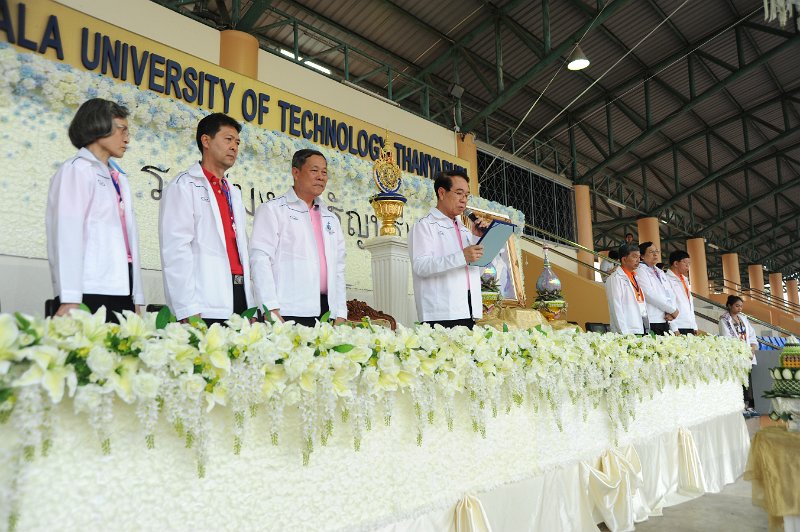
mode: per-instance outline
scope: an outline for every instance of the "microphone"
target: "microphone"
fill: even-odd
[[[481,234],[485,234],[485,229],[479,226],[478,224],[480,220],[474,212],[471,209],[467,208],[464,210],[464,214],[468,217],[467,218],[473,222],[474,226]]]

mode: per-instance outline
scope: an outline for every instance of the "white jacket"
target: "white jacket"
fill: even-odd
[[[120,193],[124,204],[126,226],[132,259],[133,285],[131,292],[126,246],[120,218],[117,194],[107,165],[98,160],[87,148],[81,148],[75,156],[63,163],[51,180],[46,215],[47,251],[54,291],[63,303],[80,303],[84,294],[97,294],[123,296],[132,293],[134,304],[141,305],[145,304],[141,279],[137,226],[127,177],[120,171],[119,178]]]
[[[250,244],[251,267],[257,304],[287,316],[311,317],[320,315],[320,270],[318,250],[308,205],[296,195],[291,187],[285,194],[259,206],[256,212]],[[328,302],[331,318],[347,318],[345,271],[345,247],[342,229],[339,220],[320,199],[316,198],[314,202],[315,207],[320,209],[324,249],[327,266]]]
[[[419,321],[440,321],[466,319],[470,317],[467,298],[468,284],[466,270],[469,276],[469,288],[471,292],[472,317],[479,320],[482,316],[482,303],[480,273],[482,268],[475,266],[468,266],[454,228],[453,221],[436,208],[432,208],[427,216],[415,223],[409,234],[409,251],[411,259],[415,302]],[[479,240],[457,217],[456,222],[460,231],[464,248],[474,244]]]
[[[689,290],[689,297],[687,298],[683,283],[681,281],[672,270],[668,270],[666,276],[672,288],[674,300],[679,311],[678,317],[670,322],[670,328],[673,332],[679,329],[688,329],[697,330],[698,328],[695,317],[692,293],[688,277],[683,278]]]
[[[719,319],[719,336],[738,338],[738,333],[737,333],[732,319],[729,312],[725,312]],[[754,345],[758,346],[758,341],[755,332],[748,319],[743,313],[739,313],[738,315],[745,327],[747,336],[746,339],[746,343],[750,346]],[[756,365],[756,357],[753,356],[752,361],[752,365]]]
[[[646,302],[646,309],[650,323],[665,323],[664,313],[673,314],[677,308],[674,299],[672,288],[664,272],[659,269],[651,267],[642,262],[636,270],[636,278],[645,296]]]
[[[195,163],[191,168],[175,177],[163,190],[160,208],[159,229],[164,288],[167,305],[179,320],[199,313],[203,318],[226,319],[233,315],[233,292],[231,270],[225,242],[223,226],[217,200],[199,163]],[[248,307],[252,306],[246,229],[246,215],[239,188],[230,185],[230,196],[236,228],[237,247],[244,274],[244,288]]]
[[[643,316],[632,284],[622,267],[620,267],[607,277],[605,282],[610,318],[610,325],[611,331],[623,334],[644,334]],[[638,273],[641,266],[634,273],[638,283],[642,282]],[[645,303],[648,300],[645,295]]]

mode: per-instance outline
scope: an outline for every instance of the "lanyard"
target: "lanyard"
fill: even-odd
[[[235,237],[236,233],[236,226],[233,209],[230,189],[226,178],[219,179],[220,184],[220,188],[222,192],[225,197],[227,204],[229,208],[229,215],[231,224]]]
[[[644,296],[642,291],[638,283],[635,278],[635,272],[630,272],[626,269],[622,268],[631,283],[632,287],[633,287],[637,303],[638,302],[644,302]]]
[[[654,273],[659,281],[663,283],[663,277],[662,279],[663,272],[658,268],[654,265],[650,267]]]
[[[727,326],[729,330],[733,336],[738,336],[740,340],[747,341],[747,329],[743,320],[740,316],[738,325],[732,325],[733,321],[733,317],[728,313],[728,319],[725,320]]]
[[[460,229],[455,219],[453,219],[455,229],[457,238],[462,252],[464,248],[461,234]],[[465,267],[467,279],[468,290],[471,290],[471,285],[469,273],[469,263]]]
[[[682,274],[680,274],[678,275],[683,285],[687,299],[688,301],[690,298],[689,293],[689,289],[686,283]]]
[[[112,182],[116,192],[121,217],[124,216],[124,203],[121,194],[121,190],[119,182],[119,171],[114,167],[110,165],[109,169]]]

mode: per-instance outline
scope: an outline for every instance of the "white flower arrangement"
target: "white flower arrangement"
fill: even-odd
[[[157,234],[158,204],[150,195],[159,185],[155,177],[139,170],[147,164],[166,170],[161,185],[195,162],[198,157],[194,140],[196,125],[206,111],[123,82],[48,59],[38,54],[20,52],[7,43],[0,43],[0,121],[8,131],[17,132],[6,144],[7,169],[0,181],[0,225],[9,228],[3,252],[23,257],[47,258],[44,223],[48,182],[57,166],[75,153],[66,136],[67,125],[81,103],[94,96],[115,101],[129,108],[132,137],[125,158],[118,162],[128,173],[139,230],[142,268],[161,269]],[[319,149],[328,159],[330,180],[323,200],[337,208],[345,233],[347,260],[346,280],[349,287],[361,290],[372,290],[371,255],[358,244],[363,235],[348,233],[349,209],[362,215],[356,230],[361,229],[364,216],[375,216],[368,200],[375,189],[372,183],[372,161],[245,122],[241,133],[242,143],[237,162],[230,172],[231,182],[242,187],[244,204],[251,210],[250,188],[254,190],[253,207],[267,200],[267,193],[282,194],[291,184],[291,156],[299,148]],[[431,179],[404,172],[401,193],[407,197],[402,234],[435,203]],[[472,206],[505,215],[521,228],[525,222],[521,211],[476,197],[471,200]],[[379,223],[370,219],[365,225],[364,233],[374,238]],[[47,161],[42,165],[42,146],[48,146]],[[20,175],[28,176],[23,180],[15,178]]]
[[[366,323],[360,328],[319,323],[314,329],[289,323],[254,323],[233,315],[225,328],[219,325],[165,323],[153,313],[142,317],[126,311],[118,324],[105,324],[104,308],[94,315],[78,309],[69,316],[43,320],[21,315],[0,315],[0,415],[19,432],[23,455],[29,459],[55,443],[48,440],[51,406],[72,397],[75,412],[85,414],[106,454],[112,451],[107,429],[115,400],[135,405],[147,447],[155,447],[154,428],[160,418],[167,420],[197,453],[199,475],[205,472],[208,413],[217,407],[230,410],[234,421],[233,448],[237,455],[243,444],[246,420],[261,413],[269,420],[271,444],[279,444],[284,410],[292,406],[301,412],[305,447],[299,451],[307,464],[316,445],[325,445],[335,429],[351,431],[356,451],[377,416],[391,424],[396,396],[407,393],[412,397],[417,419],[417,440],[421,444],[427,424],[444,421],[452,431],[454,402],[468,400],[473,431],[485,435],[488,417],[515,407],[550,410],[560,429],[562,405],[569,400],[585,415],[605,401],[614,430],[627,430],[637,403],[670,385],[680,387],[713,380],[745,382],[751,356],[742,342],[720,337],[643,337],[558,331],[545,328],[503,331],[483,327],[446,329],[421,326],[393,331]]]

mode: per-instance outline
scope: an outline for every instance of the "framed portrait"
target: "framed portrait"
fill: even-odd
[[[500,298],[504,304],[514,304],[525,305],[525,294],[522,282],[518,251],[516,244],[516,237],[523,229],[518,227],[513,235],[507,242],[504,248],[492,262],[490,267],[485,268],[481,277],[494,275],[499,286]],[[468,208],[479,218],[489,223],[493,220],[498,220],[513,223],[507,216],[471,206]],[[462,214],[462,221],[470,229],[474,225],[472,221]]]

